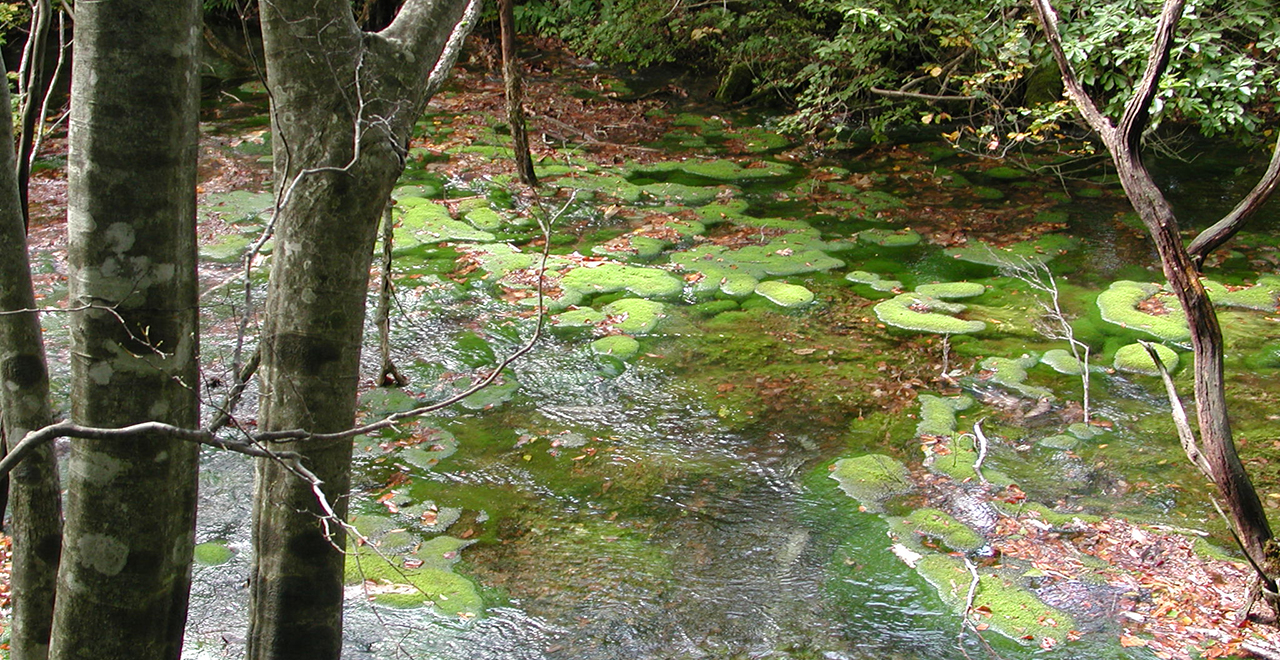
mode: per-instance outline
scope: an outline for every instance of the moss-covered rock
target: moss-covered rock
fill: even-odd
[[[921,394],[917,397],[921,407],[919,415],[920,419],[916,427],[916,436],[942,438],[954,436],[957,429],[956,413],[964,410],[973,405],[974,401],[970,396],[964,396],[942,397],[929,394]]]
[[[651,333],[665,316],[664,311],[665,307],[663,303],[644,299],[632,298],[624,298],[605,305],[601,310],[611,325],[619,331],[631,335],[642,335]]]
[[[1122,347],[1116,351],[1113,361],[1113,367],[1118,371],[1143,375],[1158,376],[1159,372],[1155,363],[1146,349],[1141,344],[1133,343]],[[1179,356],[1173,349],[1159,344],[1152,344],[1161,361],[1170,373],[1175,372],[1179,363]]]
[[[783,177],[793,173],[793,168],[785,163],[759,160],[750,161],[745,167],[737,162],[725,159],[709,161],[688,160],[684,161],[663,161],[636,166],[630,169],[630,176],[646,176],[651,177],[655,174],[666,174],[677,172],[711,180],[727,182],[739,182]]]
[[[883,292],[893,292],[901,289],[903,285],[901,281],[896,280],[884,279],[881,275],[866,271],[856,270],[849,272],[846,276],[846,280],[853,282],[870,286],[873,290]]]
[[[971,334],[985,330],[986,324],[981,321],[960,319],[949,315],[960,313],[966,309],[965,305],[957,303],[948,303],[933,297],[917,293],[905,293],[879,303],[874,308],[877,317],[887,325],[911,331],[941,334]]]
[[[638,340],[627,335],[612,335],[595,340],[591,345],[592,351],[598,354],[612,356],[618,359],[625,360],[635,356],[639,352],[640,346]]]
[[[1078,359],[1067,350],[1058,348],[1047,351],[1040,357],[1040,363],[1044,364],[1048,366],[1059,373],[1070,375],[1079,375],[1083,373],[1084,366],[1079,359]]]
[[[221,565],[229,562],[235,554],[225,540],[219,539],[194,545],[194,562],[200,565],[207,566]]]
[[[813,302],[814,298],[813,292],[802,286],[776,281],[766,281],[758,284],[755,289],[755,293],[759,294],[779,306],[789,308],[803,307]]]
[[[677,296],[683,291],[684,281],[664,270],[617,263],[603,263],[592,267],[581,267],[575,268],[564,275],[558,282],[562,289],[575,291],[584,294],[610,293],[624,291],[643,298],[668,298]]]
[[[870,509],[877,509],[884,500],[893,495],[909,492],[913,488],[906,466],[892,457],[880,454],[869,454],[863,456],[841,459],[833,464],[830,477],[838,482],[842,491]]]
[[[922,239],[920,234],[909,228],[905,229],[893,230],[882,228],[873,228],[858,233],[857,237],[860,241],[884,247],[911,247],[919,244]]]
[[[1119,280],[1111,284],[1109,288],[1098,295],[1097,304],[1103,320],[1125,328],[1147,333],[1163,341],[1184,342],[1189,340],[1190,334],[1181,306],[1175,297],[1165,292],[1159,284]],[[1158,315],[1142,311],[1139,306],[1157,297],[1160,305],[1167,313]]]
[[[468,617],[484,614],[484,602],[475,584],[466,578],[453,572],[452,567],[460,558],[460,552],[469,542],[447,536],[440,536],[423,543],[416,551],[400,556],[383,552],[381,557],[370,545],[359,545],[350,549],[346,558],[345,579],[347,584],[362,584],[371,599],[386,606],[405,608],[433,606],[445,614]]]
[[[1025,260],[1047,263],[1059,255],[1076,247],[1079,243],[1076,239],[1059,234],[1047,234],[1034,240],[1020,242],[1004,247],[995,247],[981,243],[955,248],[950,248],[945,251],[947,255],[960,260],[999,268],[1011,265],[1016,266],[1023,264]]]
[[[927,538],[944,546],[946,550],[968,553],[978,550],[986,544],[985,539],[975,531],[941,510],[934,508],[921,508],[913,511],[907,516],[896,521],[891,527],[905,543],[913,536]],[[919,543],[912,543],[914,547]]]
[[[986,291],[985,285],[974,282],[945,282],[918,285],[915,289],[916,293],[942,300],[948,300],[969,298],[981,295]]]
[[[1039,363],[1039,356],[1025,355],[1017,358],[989,357],[979,363],[979,378],[986,382],[995,384],[1026,397],[1038,399],[1054,399],[1052,391],[1047,388],[1033,385],[1026,383],[1029,369]]]
[[[986,623],[991,630],[1023,644],[1038,644],[1046,637],[1057,643],[1065,641],[1069,631],[1076,630],[1076,624],[1070,614],[1044,604],[1016,577],[985,567],[979,569],[979,580],[970,616],[977,616],[976,624]],[[960,558],[931,552],[917,563],[917,571],[936,588],[941,599],[955,610],[958,615],[964,616],[972,575]]]
[[[1253,286],[1247,287],[1228,287],[1215,281],[1206,279],[1202,280],[1207,292],[1215,304],[1227,307],[1235,307],[1260,311],[1275,312],[1280,301],[1280,277],[1272,276],[1264,276],[1259,278]]]
[[[465,222],[454,220],[443,205],[423,198],[411,197],[400,200],[396,208],[402,212],[393,236],[395,253],[399,255],[419,246],[447,241],[490,242],[496,239],[489,231],[482,231]]]
[[[203,261],[224,264],[234,264],[241,260],[251,243],[250,237],[245,235],[232,233],[222,236],[213,242],[199,246],[199,258]]]

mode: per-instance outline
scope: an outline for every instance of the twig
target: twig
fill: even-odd
[[[980,427],[983,420],[980,420],[975,423],[974,428],[975,443],[977,447],[977,457],[973,466],[974,471],[983,485],[989,483],[983,474],[981,470],[982,465],[986,457],[988,449],[988,440]]]

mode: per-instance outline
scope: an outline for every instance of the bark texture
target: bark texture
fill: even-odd
[[[47,365],[30,274],[23,215],[12,149],[0,148],[0,312],[15,312],[0,315],[0,425],[9,448],[17,444],[27,432],[52,424]],[[56,465],[51,448],[46,445],[27,458],[11,473],[9,482],[11,519],[7,529],[13,541],[11,584],[12,609],[9,648],[11,660],[44,660],[48,655],[61,536],[61,498]],[[12,145],[12,123],[0,121],[0,145]],[[0,86],[0,107],[9,107],[9,94],[7,86]]]
[[[1057,17],[1048,0],[1034,0],[1050,46],[1061,69],[1066,90],[1092,128],[1099,134],[1112,156],[1124,190],[1151,235],[1170,286],[1184,308],[1191,333],[1194,361],[1194,386],[1199,432],[1199,451],[1208,474],[1223,498],[1230,520],[1247,552],[1258,565],[1274,570],[1272,534],[1265,510],[1237,453],[1229,421],[1225,395],[1222,334],[1213,305],[1200,280],[1197,265],[1183,244],[1174,211],[1154,182],[1142,160],[1141,139],[1160,80],[1168,64],[1176,27],[1183,12],[1184,0],[1167,0],[1163,5],[1146,70],[1118,125],[1102,115],[1085,91],[1065,57],[1057,27]],[[1262,182],[1230,216],[1222,231],[1233,232],[1273,191],[1276,176],[1270,169]],[[1277,576],[1273,573],[1267,577],[1267,588],[1274,594]],[[1202,257],[1212,245],[1197,254]]]
[[[69,164],[69,252],[71,304],[82,309],[72,316],[72,418],[81,425],[112,428],[152,420],[194,429],[198,423],[195,209],[200,4],[195,0],[107,0],[77,5]],[[190,578],[196,490],[196,445],[174,439],[146,436],[127,441],[75,440],[69,460],[65,531],[51,653],[54,659],[176,659],[180,657]]]
[[[278,201],[277,232],[262,339],[260,429],[335,432],[352,427],[370,266],[377,225],[404,163],[412,127],[428,101],[428,80],[467,4],[466,0],[407,1],[389,26],[377,34],[360,31],[347,0],[262,0],[260,7],[272,109]],[[248,657],[254,660],[285,658],[336,660],[341,653],[341,621],[345,535],[339,523],[345,517],[350,478],[351,440],[281,443],[278,448],[302,452],[307,466],[321,481],[331,512],[322,507],[310,484],[274,461],[259,460],[255,488],[255,563],[252,571]]]
[[[503,70],[507,113],[513,142],[516,169],[520,181],[526,185],[537,186],[537,179],[531,156],[523,104],[523,84],[520,65],[517,53],[513,11],[514,0],[499,0],[499,8]]]

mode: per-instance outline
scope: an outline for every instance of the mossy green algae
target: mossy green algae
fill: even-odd
[[[906,466],[892,457],[881,454],[868,454],[862,456],[840,459],[833,464],[830,477],[837,481],[842,491],[868,508],[878,508],[883,500],[893,495],[909,492],[913,488]]]

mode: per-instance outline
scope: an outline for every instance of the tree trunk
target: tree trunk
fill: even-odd
[[[525,118],[523,108],[523,95],[521,69],[516,50],[516,44],[513,11],[513,0],[499,0],[502,59],[507,113],[512,137],[515,156],[515,163],[519,180],[526,185],[537,186],[537,179],[531,157]]]
[[[46,445],[19,464],[10,476],[9,499],[12,515],[8,530],[13,542],[11,584],[12,610],[9,647],[10,660],[44,660],[48,655],[61,536],[60,491],[56,465],[51,448]],[[49,405],[49,382],[39,316],[35,311],[0,315],[0,427],[10,447],[17,444],[26,433],[52,423]],[[36,304],[30,275],[23,216],[12,149],[0,147],[0,311],[34,310]],[[0,145],[13,145],[11,122],[0,122]],[[8,86],[0,86],[0,107],[10,107]]]
[[[1272,531],[1258,495],[1237,455],[1226,407],[1223,360],[1223,339],[1215,311],[1201,283],[1196,265],[1182,242],[1174,212],[1146,169],[1142,158],[1141,139],[1161,79],[1169,61],[1178,22],[1183,14],[1184,0],[1164,0],[1145,71],[1117,126],[1102,114],[1085,91],[1065,55],[1055,13],[1048,0],[1035,0],[1035,6],[1052,52],[1060,68],[1067,92],[1090,126],[1099,134],[1111,155],[1124,190],[1155,243],[1166,279],[1185,310],[1191,335],[1194,358],[1194,387],[1200,436],[1198,449],[1210,478],[1224,500],[1230,521],[1246,552],[1266,572],[1265,585],[1272,594],[1276,593],[1277,564]],[[1228,224],[1236,228],[1274,192],[1280,156],[1276,156],[1263,180],[1228,217]],[[1280,612],[1280,604],[1273,595],[1268,601]]]
[[[262,340],[260,429],[334,432],[351,428],[354,418],[358,371],[372,250],[378,223],[404,163],[412,127],[427,102],[427,80],[463,10],[467,0],[408,1],[390,26],[376,35],[359,31],[347,0],[261,0],[260,9],[271,98],[278,199],[277,231]],[[336,660],[341,654],[341,621],[345,535],[340,525],[346,513],[352,441],[282,443],[278,448],[302,452],[307,467],[321,482],[332,511],[326,511],[307,482],[274,461],[260,460],[256,475],[248,657],[252,660],[283,658]]]
[[[81,425],[113,428],[150,419],[192,429],[198,425],[198,325],[195,230],[195,192],[199,77],[196,69],[201,8],[196,0],[111,0],[77,5],[69,164],[68,248],[71,303],[82,310],[72,316],[72,418]],[[178,659],[181,651],[190,578],[196,494],[196,446],[190,442],[146,436],[130,441],[77,440],[71,449],[62,563],[60,567],[51,656],[56,659]]]

